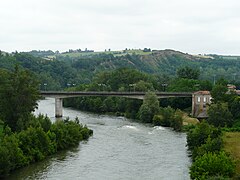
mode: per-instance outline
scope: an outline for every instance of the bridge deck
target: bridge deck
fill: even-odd
[[[41,91],[41,95],[43,96],[54,97],[68,97],[87,96],[120,96],[127,97],[143,96],[147,93],[145,92],[110,92],[104,91],[100,92],[92,91]],[[162,97],[192,97],[192,92],[155,92],[156,95]]]

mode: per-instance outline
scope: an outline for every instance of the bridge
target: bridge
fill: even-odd
[[[104,91],[100,92],[90,91],[91,92],[85,91],[42,91],[40,92],[43,97],[48,97],[55,98],[55,116],[58,117],[62,117],[63,115],[63,100],[64,98],[79,97],[92,97],[96,96],[101,97],[106,97],[110,96],[115,97],[121,97],[135,99],[144,99],[144,97],[146,94],[146,92],[108,92]],[[194,93],[190,92],[153,92],[158,96],[156,97],[161,98],[180,97],[193,97]],[[194,107],[194,102],[193,105]]]
[[[63,99],[65,98],[78,97],[87,97],[85,96],[92,97],[97,96],[99,97],[104,96],[121,97],[135,99],[143,99],[146,94],[146,92],[110,92],[102,91],[98,92],[92,91],[41,91],[41,95],[44,97],[48,97],[55,98],[55,116],[58,117],[62,117],[63,115]],[[183,97],[191,97],[192,99],[192,115],[193,117],[202,118],[206,118],[208,117],[207,112],[207,105],[211,103],[211,99],[212,99],[211,95],[209,91],[198,91],[196,92],[154,92],[157,96],[159,98]],[[236,95],[240,95],[240,91],[239,90],[235,90]]]
[[[124,97],[136,99],[143,99],[146,93],[147,92],[112,92],[102,91],[98,92],[94,91],[41,91],[41,95],[44,97],[61,98],[79,97],[84,96],[109,96],[120,97]],[[190,92],[155,92],[158,98],[180,97],[192,97],[192,93]]]

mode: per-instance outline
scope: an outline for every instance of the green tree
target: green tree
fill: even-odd
[[[233,122],[233,118],[231,113],[228,108],[228,104],[226,103],[217,102],[216,104],[211,104],[211,105],[208,109],[208,116],[209,116],[207,120],[209,123],[217,127],[232,126]]]
[[[226,102],[227,98],[227,94],[226,94],[228,90],[227,87],[227,86],[220,84],[218,84],[214,86],[211,92],[211,97],[213,98],[213,102],[215,103],[218,102]]]
[[[218,153],[207,153],[202,156],[199,156],[196,160],[192,165],[190,169],[191,180],[192,179],[200,180],[203,179],[208,179],[211,177],[218,176],[222,176],[226,178],[228,177],[232,177],[235,171],[235,165],[233,161],[226,153],[222,152]]]
[[[25,128],[27,123],[29,114],[37,107],[37,101],[40,97],[38,87],[39,84],[35,77],[28,71],[24,70],[20,70],[17,65],[13,72],[4,73],[5,76],[0,78],[3,83],[0,88],[0,115],[7,125],[13,130],[17,130]]]
[[[103,110],[107,112],[114,112],[114,111],[116,108],[115,101],[114,103],[113,97],[110,97],[110,96],[106,98],[103,102]]]
[[[208,124],[206,121],[204,121],[200,123],[194,128],[189,131],[188,130],[187,137],[187,144],[190,151],[191,149],[191,151],[195,148],[201,146],[203,144],[205,144],[209,136],[210,136],[211,139],[220,137],[221,135],[221,130]]]
[[[240,97],[238,97],[234,98],[234,99],[230,104],[230,111],[232,114],[234,118],[235,119],[239,119],[240,117]]]
[[[168,91],[177,92],[191,92],[198,91],[199,89],[199,83],[201,83],[197,80],[193,79],[180,78],[176,78],[178,79],[173,80],[171,84],[169,85],[167,89]]]
[[[223,145],[222,137],[211,138],[210,135],[209,135],[206,141],[206,143],[201,145],[202,146],[196,147],[194,148],[192,152],[192,158],[194,162],[195,160],[198,156],[201,156],[207,153],[212,152],[216,153],[220,151]]]
[[[171,122],[171,127],[176,131],[180,131],[182,130],[183,122],[183,114],[180,110],[176,110],[176,111],[173,118]]]
[[[177,74],[179,78],[190,79],[198,79],[200,74],[200,71],[198,69],[194,69],[187,66],[184,67],[177,70]]]
[[[160,109],[159,106],[159,102],[157,96],[153,92],[150,92],[146,93],[146,94],[144,98],[143,103],[139,110],[139,117],[141,121],[149,123],[152,122],[153,116],[154,118],[154,115],[158,113]]]
[[[160,108],[159,114],[154,116],[153,121],[154,125],[158,125],[168,127],[172,126],[171,125],[171,121],[174,117],[175,110],[169,106],[165,108]]]
[[[0,163],[0,178],[2,174],[3,175],[4,175],[10,172],[10,171],[18,168],[28,164],[28,162],[25,155],[24,155],[22,150],[19,147],[19,140],[16,134],[10,134],[12,135],[7,135],[1,140],[0,147],[0,156],[1,154]]]
[[[154,90],[153,85],[150,83],[140,80],[140,81],[135,84],[134,90],[137,91],[145,92],[149,90]]]
[[[56,148],[54,151],[53,149],[51,141],[49,137],[43,130],[41,127],[36,128],[30,127],[27,130],[23,131],[21,131],[18,135],[19,143],[19,147],[23,152],[23,153],[27,158],[29,163],[30,162],[36,162],[43,159],[48,155],[53,153],[56,152]]]

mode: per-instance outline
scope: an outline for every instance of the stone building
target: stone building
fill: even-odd
[[[207,112],[207,105],[211,103],[211,98],[212,100],[210,93],[210,91],[198,91],[194,93],[193,92],[192,99],[192,116],[200,119],[202,118],[206,118],[208,117]]]

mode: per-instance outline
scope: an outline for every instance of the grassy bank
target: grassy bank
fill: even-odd
[[[239,178],[240,176],[240,132],[225,132],[223,137],[224,143],[224,150],[229,153],[230,153],[232,157],[236,160],[236,173]]]
[[[197,118],[193,118],[188,116],[187,113],[184,113],[183,116],[183,126],[191,125],[195,125],[199,123],[199,120]]]

